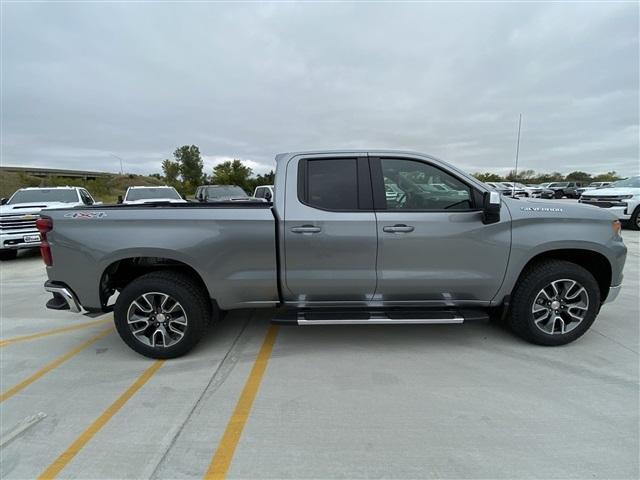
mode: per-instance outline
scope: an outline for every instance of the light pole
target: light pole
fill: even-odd
[[[519,117],[518,130],[517,139],[517,143],[515,161],[514,179],[513,188],[514,193],[515,191],[515,183],[517,179],[518,166],[519,154],[519,149],[521,130],[522,114],[520,114]]]
[[[112,153],[110,153],[110,155],[116,158],[120,161],[120,175],[123,175],[123,159],[120,157]]]

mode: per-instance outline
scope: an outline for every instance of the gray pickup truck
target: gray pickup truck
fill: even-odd
[[[577,339],[591,326],[603,302],[613,300],[619,292],[626,252],[616,217],[602,209],[573,203],[507,198],[451,165],[427,155],[396,151],[340,151],[279,154],[277,161],[274,203],[207,203],[120,205],[49,210],[38,222],[48,279],[44,288],[55,295],[48,307],[92,314],[113,310],[116,327],[123,340],[135,351],[154,358],[172,358],[186,353],[199,341],[207,325],[227,310],[247,308],[275,308],[273,319],[277,322],[304,325],[351,324],[417,324],[458,323],[495,316],[504,319],[516,334],[539,345],[562,345]]]

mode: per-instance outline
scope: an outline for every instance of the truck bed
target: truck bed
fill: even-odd
[[[83,306],[90,309],[102,309],[106,299],[101,296],[99,282],[95,279],[101,279],[120,262],[143,258],[150,259],[162,259],[187,266],[195,272],[216,298],[222,299],[221,308],[238,308],[276,304],[278,299],[275,220],[270,204],[229,202],[172,204],[159,202],[145,205],[97,205],[92,207],[51,210],[46,213],[53,221],[53,229],[48,235],[53,257],[53,265],[49,267],[49,277],[65,283],[74,290]]]

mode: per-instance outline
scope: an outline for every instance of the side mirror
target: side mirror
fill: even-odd
[[[181,197],[183,200],[187,200],[186,195],[182,194]]]
[[[483,200],[483,205],[482,222],[485,224],[490,224],[499,222],[500,218],[501,201],[500,194],[494,191],[489,191],[484,193]]]
[[[209,197],[207,196],[209,195],[205,195],[200,198],[202,198],[201,201],[206,202],[208,202]]]
[[[272,199],[272,195],[270,191],[268,189],[265,193],[264,197],[267,201],[271,201]]]
[[[121,195],[119,195],[117,199],[117,203],[120,204],[124,203],[123,202],[123,196]]]
[[[8,199],[3,197],[3,198],[0,199],[0,205],[5,205],[7,203]]]

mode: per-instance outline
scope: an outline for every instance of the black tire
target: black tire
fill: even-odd
[[[560,190],[556,190],[555,192],[554,190],[554,197],[555,199],[559,199],[563,198],[564,194],[564,192]]]
[[[545,260],[531,266],[523,273],[514,290],[511,298],[508,322],[512,331],[523,339],[535,344],[549,346],[555,346],[567,344],[577,339],[587,331],[594,321],[600,308],[601,303],[599,286],[592,274],[582,267],[570,262],[559,260]],[[536,326],[532,311],[533,305],[539,292],[554,280],[567,279],[576,281],[585,289],[588,296],[588,307],[583,319],[571,330],[565,333],[546,333]]]
[[[13,249],[4,249],[0,250],[0,260],[4,261],[8,260],[12,260],[16,258],[17,256],[17,250]]]
[[[640,206],[634,210],[634,211],[628,223],[629,228],[632,230],[640,230]]]
[[[165,270],[150,273],[139,277],[127,285],[121,292],[116,302],[114,310],[114,319],[117,331],[126,344],[135,351],[145,356],[158,359],[166,359],[179,357],[190,351],[202,337],[210,320],[212,312],[211,305],[207,292],[197,283],[188,276],[178,272]],[[129,308],[137,298],[150,292],[158,292],[169,296],[179,302],[186,316],[187,323],[182,336],[175,344],[167,346],[154,346],[145,344],[134,335],[128,323],[128,314]]]

